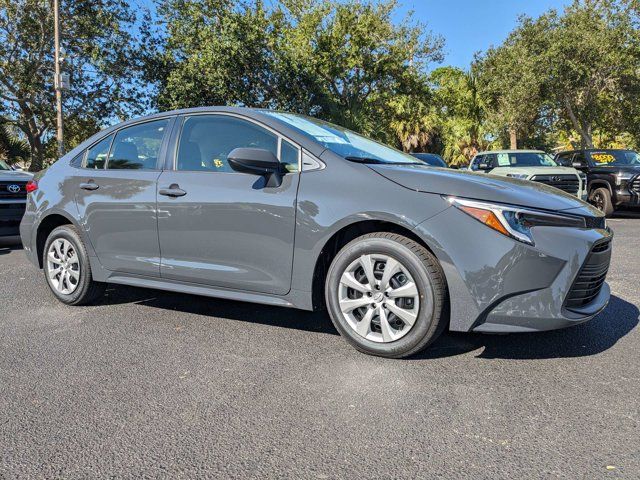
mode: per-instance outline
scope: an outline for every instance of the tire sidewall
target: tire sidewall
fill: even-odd
[[[65,225],[57,228],[52,231],[46,240],[43,252],[43,269],[46,281],[51,291],[57,299],[66,304],[72,305],[77,303],[83,299],[90,286],[92,280],[91,275],[88,256],[83,243],[76,231],[71,227]],[[51,282],[48,273],[48,264],[47,257],[50,246],[56,239],[64,239],[70,242],[73,246],[77,254],[79,261],[79,267],[80,275],[78,287],[70,294],[63,294],[57,291]]]
[[[367,239],[356,239],[341,250],[336,256],[329,269],[325,286],[325,294],[327,306],[330,312],[333,323],[340,333],[351,345],[364,352],[389,357],[400,356],[413,350],[424,341],[425,337],[433,335],[437,328],[437,305],[433,279],[431,274],[420,259],[407,247],[397,242],[383,238],[369,238]],[[380,343],[366,339],[353,330],[344,318],[339,305],[338,295],[340,278],[345,269],[355,260],[364,254],[382,254],[387,255],[401,262],[414,279],[420,293],[420,303],[418,316],[411,330],[403,337],[395,341],[387,343]],[[425,310],[425,294],[431,295],[430,310]]]
[[[603,209],[601,210],[605,215],[607,217],[611,215],[614,210],[611,195],[608,190],[608,189],[603,187],[599,187],[593,191],[592,198],[595,198],[596,195],[601,195],[603,200]]]

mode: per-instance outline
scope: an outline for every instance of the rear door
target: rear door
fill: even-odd
[[[157,231],[156,184],[159,176],[172,119],[165,118],[128,126],[101,140],[87,150],[79,176],[76,193],[76,198],[80,219],[102,265],[111,271],[153,276],[160,276],[160,255]]]
[[[162,256],[161,274],[162,278],[263,293],[284,294],[290,290],[293,252],[296,200],[299,177],[300,149],[273,131],[251,120],[228,114],[201,114],[184,117],[177,142],[172,169],[164,170],[158,182],[158,217],[160,245]],[[286,166],[288,171],[279,187],[267,187],[264,177],[232,171],[227,161],[227,155],[236,147],[250,147],[271,150]],[[182,196],[165,196],[167,189],[176,191]]]

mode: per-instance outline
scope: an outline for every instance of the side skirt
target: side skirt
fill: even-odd
[[[177,281],[173,280],[169,281],[158,278],[146,277],[118,272],[109,274],[104,281],[110,283],[177,292],[239,301],[310,310],[311,300],[311,293],[293,290],[285,296],[276,296],[251,292],[212,287],[204,285]]]

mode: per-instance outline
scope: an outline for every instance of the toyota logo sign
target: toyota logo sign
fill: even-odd
[[[554,176],[550,179],[554,182],[560,182],[562,180],[561,177],[557,176]]]
[[[11,184],[7,186],[7,190],[12,193],[19,193],[20,191],[20,186],[16,184]]]

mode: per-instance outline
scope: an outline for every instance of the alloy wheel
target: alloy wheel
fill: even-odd
[[[63,238],[56,238],[50,245],[47,255],[47,273],[52,286],[60,293],[68,295],[74,292],[77,288],[79,284],[80,274],[80,263],[78,255],[75,248],[72,243]]]
[[[406,267],[399,260],[384,254],[365,254],[356,259],[345,269],[340,278],[338,297],[341,312],[350,327],[359,335],[374,342],[387,343],[395,341],[405,336],[411,329],[417,320],[420,306],[420,294],[418,286]]]

